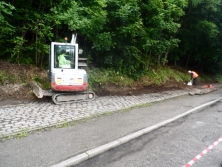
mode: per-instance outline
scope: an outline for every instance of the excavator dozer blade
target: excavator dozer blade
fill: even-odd
[[[33,89],[33,93],[39,98],[42,98],[44,94],[43,95],[43,90],[39,87],[37,83],[33,81],[32,83],[31,81],[31,85]]]

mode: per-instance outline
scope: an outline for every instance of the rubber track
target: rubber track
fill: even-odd
[[[95,99],[95,93],[90,91],[88,92],[75,93],[66,93],[58,94],[54,94],[52,97],[53,102],[56,104],[68,104],[73,103],[86,102],[91,101]],[[82,94],[92,94],[93,96],[93,97],[89,99],[90,98],[83,100],[75,100],[63,102],[57,102],[56,99],[58,96],[65,95],[72,95],[73,94],[75,97],[75,95]]]

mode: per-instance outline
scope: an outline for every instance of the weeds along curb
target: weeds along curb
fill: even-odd
[[[222,96],[221,98],[196,107],[184,113],[167,120],[154,125],[143,129],[128,135],[124,137],[118,139],[114,141],[103,145],[93,149],[87,151],[72,158],[71,158],[59,163],[52,166],[50,167],[64,167],[76,165],[89,159],[116,147],[117,147],[132,140],[137,138],[148,133],[152,131],[168,124],[179,119],[188,115],[203,108],[214,104],[222,99]]]

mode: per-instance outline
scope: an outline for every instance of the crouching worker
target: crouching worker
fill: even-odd
[[[191,74],[192,85],[196,86],[197,85],[198,75],[196,72],[188,70],[190,71],[187,72]]]

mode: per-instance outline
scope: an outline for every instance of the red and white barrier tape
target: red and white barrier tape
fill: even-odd
[[[203,151],[189,162],[184,166],[182,167],[189,167],[195,163],[196,162],[209,151],[212,149],[222,141],[222,137],[220,138],[215,142]]]

